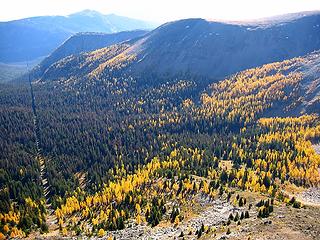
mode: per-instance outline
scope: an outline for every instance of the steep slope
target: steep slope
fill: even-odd
[[[127,31],[116,33],[109,34],[103,33],[79,33],[72,36],[68,39],[53,52],[47,57],[37,66],[33,69],[32,74],[33,78],[37,78],[41,77],[46,70],[54,63],[70,55],[76,55],[82,52],[86,52],[109,46],[115,44],[142,36],[147,33],[147,31],[139,30],[133,31]]]
[[[237,119],[245,113],[248,116],[261,115],[265,117],[278,117],[299,116],[305,114],[320,113],[319,102],[320,104],[320,60],[320,51],[317,51],[305,56],[272,63],[239,72],[226,79],[214,84],[210,85],[208,89],[208,95],[204,94],[202,100],[207,111],[215,111],[226,112],[228,117]]]
[[[225,87],[218,93],[226,95],[226,101],[235,97],[234,94],[238,94],[239,99],[244,100],[248,90],[247,84],[254,83],[250,95],[262,96],[261,90],[267,94],[274,93],[269,103],[265,102],[265,107],[264,116],[297,116],[307,113],[319,113],[320,95],[320,51],[315,51],[305,56],[268,64],[255,68],[238,72],[226,79],[220,79],[220,81],[210,80],[215,84],[221,84]],[[182,76],[185,78],[166,78],[160,75],[155,74],[151,75],[147,73],[145,77],[138,76],[131,68],[136,63],[136,56],[123,54],[131,49],[128,41],[126,43],[116,45],[83,54],[77,57],[73,56],[69,56],[51,65],[49,69],[45,72],[40,82],[46,83],[68,88],[71,86],[76,92],[79,88],[86,91],[88,85],[96,86],[102,82],[111,83],[116,81],[120,83],[126,79],[135,83],[132,87],[144,89],[150,86],[158,86],[166,82],[170,84],[175,82],[179,79],[186,79],[194,81],[198,88],[205,88],[210,81],[192,76]],[[264,102],[266,98],[260,98],[259,103]],[[265,86],[262,81],[268,80]],[[280,92],[282,97],[277,96]],[[236,106],[230,106],[231,109]]]
[[[51,16],[35,17],[0,23],[0,62],[18,62],[35,59],[35,58],[47,55],[65,40],[72,35],[79,32],[97,32],[112,33],[122,31],[141,29],[150,29],[155,26],[143,21],[128,18],[112,14],[108,15],[104,15],[98,12],[89,10],[84,11],[66,16]]]
[[[171,77],[182,75],[204,77],[217,80],[239,71],[264,64],[269,62],[278,61],[306,54],[320,48],[320,16],[319,12],[308,13],[295,15],[290,18],[277,18],[266,21],[259,21],[255,23],[230,23],[212,22],[201,19],[192,19],[182,20],[165,24],[147,34],[142,38],[128,44],[121,53],[112,60],[113,65],[126,65],[126,70],[132,74],[145,78],[152,75]],[[92,70],[98,78],[110,70],[110,64],[106,63],[97,69],[86,69],[85,73]],[[59,74],[52,68],[47,72],[51,79],[58,78]],[[77,64],[78,59],[68,59],[66,67]],[[82,56],[84,63],[88,56],[92,61],[92,54]],[[64,62],[59,62],[59,72],[63,67]],[[82,75],[80,65],[77,74]],[[130,63],[125,62],[130,58]],[[97,59],[100,64],[101,60]],[[85,67],[89,66],[81,64]]]
[[[210,76],[214,78],[220,78],[235,72],[270,62],[279,61],[301,55],[320,48],[320,13],[315,15],[305,16],[301,18],[269,25],[239,25],[210,22],[198,19],[182,21],[165,25],[157,29],[143,40],[141,44],[133,45],[133,52],[138,54],[140,62],[133,68],[140,73],[151,68],[162,74],[180,72],[189,72],[198,75],[203,75]]]

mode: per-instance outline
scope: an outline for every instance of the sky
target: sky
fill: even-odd
[[[34,16],[51,15],[65,15],[86,9],[96,10],[105,14],[112,13],[124,16],[160,23],[185,18],[198,17],[207,19],[222,20],[247,20],[268,17],[288,13],[303,11],[320,10],[320,0],[0,0],[0,21],[6,21]]]

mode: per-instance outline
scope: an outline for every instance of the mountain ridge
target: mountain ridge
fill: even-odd
[[[125,70],[138,77],[156,75],[172,78],[178,75],[188,75],[218,80],[236,72],[268,63],[304,55],[313,51],[320,49],[320,14],[304,16],[293,21],[261,28],[258,24],[256,28],[249,26],[212,22],[197,18],[175,21],[164,24],[136,40],[127,42],[126,47],[116,56],[109,57],[105,55],[105,59],[112,59],[113,64],[126,65]],[[112,70],[107,62],[103,64],[98,58],[99,68],[92,76],[106,73]],[[53,79],[60,74],[52,68],[47,70],[47,74],[43,76],[43,80],[47,78]],[[79,59],[68,58],[68,64],[77,65]],[[80,66],[75,76],[82,75]],[[59,62],[59,70],[63,69],[63,62]],[[86,56],[92,55],[82,55],[82,61],[86,62]],[[86,73],[95,69],[85,69]],[[127,59],[131,59],[130,63],[126,63]],[[105,50],[106,54],[111,52]]]
[[[56,62],[70,55],[77,55],[85,52],[92,51],[112,45],[140,37],[147,33],[147,31],[141,30],[136,30],[134,31],[125,31],[117,33],[110,33],[112,34],[104,33],[96,33],[92,32],[78,33],[70,37],[56,49],[48,56],[35,67],[33,69],[30,74],[31,74],[32,78],[40,78],[51,65]],[[25,79],[25,76],[21,77]]]
[[[152,29],[155,25],[141,20],[133,19],[113,14],[110,15],[106,15],[96,12],[88,14],[88,11],[84,11],[64,16],[44,16],[27,18],[18,20],[14,20],[6,22],[0,22],[0,35],[2,36],[0,40],[0,62],[9,63],[16,62],[29,61],[38,57],[42,57],[47,55],[70,36],[80,32],[99,32],[110,33],[141,29]]]

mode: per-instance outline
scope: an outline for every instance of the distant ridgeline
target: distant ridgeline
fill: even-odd
[[[68,16],[47,16],[35,17],[5,22],[0,22],[0,62],[7,63],[25,62],[30,61],[47,56],[68,38],[73,35],[80,32],[90,32],[113,33],[124,31],[128,31],[140,29],[145,30],[153,29],[156,25],[146,22],[115,15],[114,14],[104,15],[98,12],[89,10],[86,10],[81,12],[75,13]]]

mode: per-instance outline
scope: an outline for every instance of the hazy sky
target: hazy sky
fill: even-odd
[[[0,21],[4,21],[32,16],[49,15],[65,15],[85,9],[91,9],[99,11],[106,14],[113,13],[125,16],[152,21],[160,23],[183,18],[198,17],[211,19],[234,20],[242,20],[266,17],[286,13],[313,10],[320,10],[320,0],[0,0]]]

